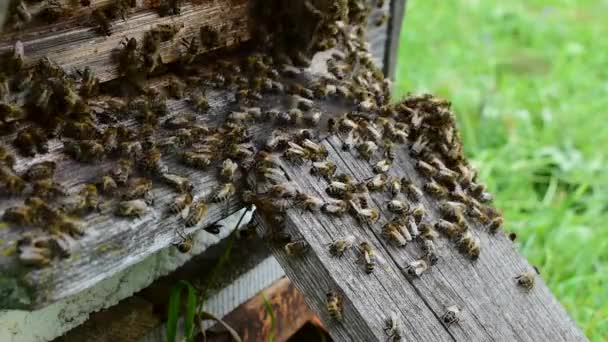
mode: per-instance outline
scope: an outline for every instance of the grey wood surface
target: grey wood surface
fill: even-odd
[[[419,278],[412,279],[404,274],[405,265],[419,258],[422,252],[416,243],[410,243],[404,248],[396,248],[381,235],[380,228],[391,216],[386,210],[386,203],[390,198],[386,193],[372,193],[370,206],[381,209],[383,218],[375,225],[362,225],[348,215],[338,218],[319,213],[308,213],[294,208],[287,211],[285,228],[293,239],[303,238],[310,246],[310,251],[302,257],[288,257],[281,245],[271,245],[273,253],[292,281],[305,296],[310,306],[324,322],[334,339],[355,341],[386,340],[384,321],[393,311],[398,313],[403,321],[405,341],[586,341],[585,337],[539,277],[529,294],[516,284],[514,277],[532,268],[503,233],[491,235],[481,229],[472,229],[481,242],[481,257],[474,262],[459,253],[447,239],[440,237],[436,242],[440,257],[439,262]],[[341,258],[330,257],[328,246],[332,241],[353,234],[359,242],[368,240],[388,263],[376,265],[376,270],[370,275],[364,273],[361,265],[357,264],[358,254],[353,248]],[[366,180],[374,175],[369,163],[341,150],[342,142],[332,135],[323,144],[329,151],[329,159],[338,165],[338,173],[350,174],[360,181]],[[298,191],[310,193],[327,200],[326,183],[308,174],[309,165],[297,166],[283,161],[282,166],[289,181],[295,183]],[[388,174],[394,176],[406,176],[423,186],[405,146],[398,149],[397,161]],[[344,296],[344,321],[339,322],[329,316],[325,307],[325,294],[329,291],[336,291]],[[455,304],[461,310],[459,322],[448,327],[442,324],[440,320],[447,308]],[[431,221],[439,218],[435,200],[425,195],[422,202],[429,211]],[[266,234],[268,227],[262,215],[255,218],[261,223],[261,234]]]

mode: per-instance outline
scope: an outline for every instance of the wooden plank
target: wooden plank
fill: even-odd
[[[157,25],[169,24],[183,27],[173,40],[161,44],[161,56],[165,64],[175,61],[179,55],[179,51],[185,49],[179,45],[182,38],[199,37],[199,28],[204,25],[219,28],[222,24],[225,29],[219,31],[219,45],[212,49],[234,45],[250,39],[250,0],[224,0],[205,2],[199,5],[183,4],[181,15],[177,16],[159,17],[156,11],[146,10],[132,14],[126,21],[119,19],[112,23],[112,35],[106,36],[100,34],[96,26],[87,25],[82,27],[83,18],[76,18],[51,25],[33,27],[23,31],[4,33],[0,38],[0,54],[11,50],[17,38],[23,43],[25,54],[29,62],[33,63],[43,57],[48,57],[67,70],[80,69],[89,66],[102,82],[118,77],[118,72],[114,54],[121,48],[121,42],[128,38],[137,38],[140,42],[145,33]],[[201,46],[201,53],[206,52]]]
[[[391,0],[390,5],[390,18],[388,22],[387,35],[384,57],[384,67],[385,75],[394,81],[396,76],[398,56],[400,43],[400,36],[406,10],[407,0]]]
[[[293,239],[305,239],[311,250],[302,257],[288,257],[281,245],[270,245],[273,253],[297,288],[304,294],[310,306],[324,322],[333,338],[337,340],[385,340],[384,321],[394,310],[403,322],[405,341],[485,341],[489,340],[528,341],[586,341],[585,337],[538,276],[533,290],[528,293],[517,286],[514,277],[532,268],[517,252],[509,239],[501,232],[492,237],[478,226],[471,230],[480,240],[482,253],[479,259],[474,262],[457,252],[453,244],[441,237],[436,243],[440,256],[440,262],[419,278],[413,279],[405,275],[405,265],[420,258],[421,250],[417,243],[410,243],[404,248],[397,248],[387,242],[380,232],[380,227],[392,216],[386,210],[386,203],[391,198],[384,193],[372,193],[370,207],[380,209],[382,217],[378,223],[371,225],[362,225],[348,215],[344,217],[332,217],[325,214],[304,212],[295,208],[286,211],[284,227]],[[363,272],[361,265],[357,265],[358,253],[349,250],[342,258],[333,258],[328,251],[328,243],[352,234],[358,242],[369,241],[387,262],[369,275]],[[337,173],[350,174],[362,183],[375,175],[369,163],[356,157],[353,153],[341,151],[342,141],[332,135],[323,144],[329,151],[329,159],[338,165]],[[308,165],[299,166],[282,162],[281,166],[298,191],[315,195],[327,201],[326,183],[309,175]],[[413,161],[404,145],[397,150],[397,160],[388,175],[411,178],[422,188],[422,179],[413,167]],[[335,291],[344,297],[344,320],[339,322],[329,316],[325,306],[326,291]],[[440,321],[446,309],[454,304],[461,310],[458,323],[447,326]],[[430,222],[438,219],[437,201],[425,194],[422,202],[428,210]],[[258,215],[262,234],[267,234],[269,227],[264,215]]]

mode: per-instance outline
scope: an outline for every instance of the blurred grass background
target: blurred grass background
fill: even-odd
[[[507,230],[517,232],[519,248],[531,262],[539,267],[547,284],[592,341],[608,340],[608,171],[606,163],[608,146],[608,0],[537,0],[515,1],[481,0],[408,0],[399,54],[396,85],[398,96],[410,92],[430,92],[451,100],[458,119],[467,154],[480,171],[480,177],[496,196],[495,204],[504,212]]]

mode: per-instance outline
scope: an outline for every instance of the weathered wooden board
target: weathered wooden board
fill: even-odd
[[[411,279],[403,274],[406,263],[419,259],[421,252],[416,243],[410,243],[404,248],[396,248],[381,235],[380,228],[390,215],[386,210],[387,194],[373,194],[370,206],[381,209],[383,219],[373,226],[363,226],[348,215],[341,217],[332,217],[325,214],[314,214],[292,209],[287,212],[285,226],[294,239],[303,238],[310,246],[310,252],[301,257],[288,257],[281,246],[272,246],[273,253],[292,281],[305,296],[310,306],[324,322],[335,340],[386,340],[385,321],[394,310],[403,320],[404,338],[408,341],[487,341],[491,340],[510,341],[585,341],[585,337],[550,292],[541,279],[537,279],[536,285],[528,294],[517,286],[514,277],[532,268],[517,252],[512,242],[502,233],[492,236],[480,229],[474,229],[474,233],[480,238],[482,251],[479,260],[472,262],[457,251],[447,239],[439,238],[437,245],[440,255],[440,262],[419,278]],[[358,254],[355,250],[348,251],[341,259],[330,256],[327,243],[352,234],[360,242],[368,240],[388,262],[383,266],[379,263],[372,275],[365,274],[361,265],[357,264]],[[338,172],[352,175],[359,181],[367,180],[374,175],[370,165],[349,152],[341,151],[342,142],[333,135],[324,142],[329,151],[329,159],[338,165]],[[310,193],[325,199],[329,198],[325,191],[326,183],[309,175],[308,165],[298,166],[282,163],[288,179],[296,184],[299,191]],[[421,181],[405,148],[398,149],[396,162],[389,174],[409,177],[420,185]],[[344,296],[344,322],[338,322],[330,317],[325,307],[325,294],[329,291],[336,291]],[[459,323],[447,327],[440,320],[447,307],[457,305],[461,310]],[[436,201],[426,195],[422,202],[429,209],[431,218],[438,219]],[[258,216],[257,220],[264,226],[264,219]]]

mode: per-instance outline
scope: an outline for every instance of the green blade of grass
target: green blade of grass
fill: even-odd
[[[176,338],[177,329],[177,325],[179,317],[181,293],[181,286],[176,286],[172,288],[169,301],[168,308],[168,316],[166,334],[166,338],[168,342],[175,342]]]
[[[269,342],[273,342],[274,341],[275,333],[275,316],[274,311],[271,304],[268,299],[262,291],[261,295],[264,303],[265,309],[269,315],[271,320],[271,331],[268,340]]]
[[[184,324],[185,337],[187,342],[192,342],[194,338],[194,321],[196,313],[197,305],[197,300],[196,291],[190,283],[186,281],[181,281],[182,286],[187,288],[187,299],[186,314]]]

